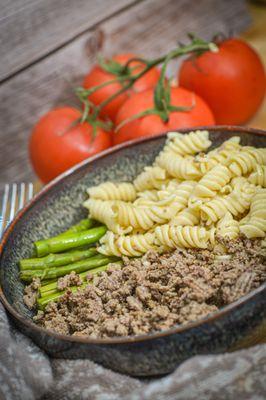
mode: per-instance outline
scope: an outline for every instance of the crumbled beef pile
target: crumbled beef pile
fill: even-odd
[[[59,278],[57,282],[57,288],[62,291],[70,286],[78,286],[82,285],[83,281],[78,274],[77,275],[75,271],[72,271],[71,273]]]
[[[33,280],[30,285],[26,286],[24,292],[23,300],[26,305],[30,310],[35,308],[38,295],[38,289],[40,288],[41,284],[40,279],[38,278],[33,278]]]
[[[203,317],[214,312],[219,308],[234,301],[260,285],[266,278],[266,267],[259,240],[249,240],[242,238],[235,241],[220,239],[221,245],[225,246],[230,256],[226,256],[221,261],[211,250],[178,250],[163,255],[153,252],[148,253],[140,259],[124,259],[124,267],[112,266],[95,279],[93,285],[89,285],[84,289],[74,293],[69,290],[62,296],[59,302],[48,304],[44,313],[40,313],[36,318],[36,322],[49,329],[60,333],[74,335],[84,335],[96,338],[120,336],[137,335],[169,328],[176,324],[183,324]]]

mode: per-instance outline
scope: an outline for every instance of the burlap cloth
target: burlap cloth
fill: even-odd
[[[136,379],[110,371],[88,360],[73,360],[51,359],[30,340],[15,329],[9,322],[3,307],[0,302],[0,400],[33,400],[37,399],[48,400],[160,400],[188,400],[192,399],[217,400],[266,400],[266,344],[235,352],[218,355],[197,356],[188,360],[181,365],[169,376],[162,378],[148,381]]]

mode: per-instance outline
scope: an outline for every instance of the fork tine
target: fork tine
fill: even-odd
[[[28,201],[30,201],[32,199],[33,195],[33,183],[28,183]]]
[[[17,184],[13,182],[12,187],[11,199],[10,210],[8,223],[10,223],[13,219],[15,215],[16,207],[17,189]]]
[[[5,184],[0,217],[0,237],[7,226],[14,218],[17,212],[18,211],[23,208],[26,203],[32,199],[34,192],[34,188],[33,183],[22,183],[20,184],[15,183],[11,184]]]
[[[18,210],[22,209],[25,203],[25,185],[26,187],[25,183],[21,183],[20,185],[20,189],[19,200]]]
[[[5,223],[7,210],[8,200],[10,188],[9,184],[5,184],[5,186],[3,198],[1,214],[0,219],[0,236],[1,236],[4,230]]]

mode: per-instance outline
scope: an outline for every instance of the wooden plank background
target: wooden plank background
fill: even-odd
[[[73,87],[81,84],[83,76],[94,62],[99,51],[108,56],[117,52],[134,52],[148,56],[158,56],[176,45],[177,40],[183,40],[186,32],[192,31],[210,39],[215,32],[237,33],[246,28],[250,21],[245,2],[241,0],[225,0],[217,2],[210,0],[196,0],[191,8],[189,0],[144,0],[140,1],[120,0],[76,0],[75,2],[66,0],[7,0],[1,11],[0,38],[1,42],[0,49],[2,57],[0,67],[0,140],[0,182],[36,180],[29,164],[27,150],[28,137],[32,127],[39,117],[55,105],[74,104]]]
[[[136,3],[136,0],[102,0],[96,1],[72,0],[8,0],[7,4],[1,12],[2,17],[0,26],[1,50],[1,56],[3,61],[0,65],[0,80],[1,80],[15,73],[63,45],[88,29],[131,4]]]

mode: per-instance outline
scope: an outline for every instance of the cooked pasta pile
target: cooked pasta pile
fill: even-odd
[[[84,204],[89,210],[90,217],[106,224],[108,231],[100,241],[99,252],[106,255],[140,256],[151,249],[162,252],[177,248],[214,248],[217,244],[217,235],[234,239],[243,234],[249,238],[265,238],[266,227],[266,148],[256,148],[248,146],[241,146],[239,137],[232,137],[216,148],[206,153],[211,144],[208,131],[194,131],[186,135],[178,133],[170,133],[162,150],[152,166],[145,167],[143,172],[131,183],[127,182],[118,183],[106,182],[88,189],[89,198]]]

